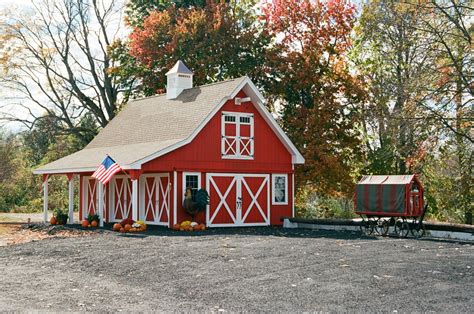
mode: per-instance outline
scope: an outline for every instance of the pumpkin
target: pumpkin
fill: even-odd
[[[81,225],[83,228],[87,228],[89,226],[89,222],[86,218],[85,220],[83,220]]]
[[[50,223],[52,225],[56,225],[57,224],[57,220],[55,216],[53,216],[52,218],[51,216]]]
[[[139,230],[137,228],[133,227],[130,229],[130,232],[136,232]]]
[[[129,232],[131,228],[131,225],[130,224],[126,224],[124,227],[125,232]]]
[[[92,227],[97,227],[98,226],[98,222],[95,220],[93,220],[90,225]]]
[[[135,221],[133,219],[127,218],[123,220],[120,223],[124,228],[126,224],[132,225]]]
[[[125,231],[125,230],[122,226],[119,231],[119,232],[124,233]]]
[[[203,224],[201,224],[201,229],[202,231],[206,230],[206,226]]]
[[[115,223],[113,226],[113,230],[116,231],[121,231],[119,230],[123,227],[118,223]]]
[[[180,231],[184,231],[184,227],[180,227],[179,230]]]
[[[174,224],[173,226],[173,230],[179,231],[180,229],[180,224]]]

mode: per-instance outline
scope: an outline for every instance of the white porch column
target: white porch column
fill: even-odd
[[[69,206],[68,211],[69,219],[69,223],[72,224],[74,223],[74,181],[74,177],[72,176],[69,178],[68,176],[69,182],[68,181],[69,193]]]
[[[44,222],[47,223],[48,221],[48,180],[48,175],[43,175],[43,192],[44,196],[43,201]]]
[[[132,219],[136,221],[138,220],[138,192],[139,194],[138,187],[138,179],[132,179]]]
[[[104,188],[103,190],[104,185],[100,182],[98,182],[98,208],[100,221],[99,226],[102,227],[104,226]]]

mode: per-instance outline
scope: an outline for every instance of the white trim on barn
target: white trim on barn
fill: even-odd
[[[285,145],[285,146],[292,155],[292,162],[295,164],[300,164],[304,163],[304,158],[299,152],[266,108],[264,104],[265,100],[251,80],[246,76],[240,85],[232,92],[230,96],[224,97],[217,107],[216,106],[188,138],[137,161],[129,165],[126,165],[124,169],[140,169],[141,165],[177,149],[191,142],[208,123],[217,113],[227,101],[233,99],[242,88],[252,99],[253,103],[266,122],[270,125],[271,129],[276,133],[279,138]]]
[[[177,172],[175,169],[173,172],[173,224],[177,224]]]

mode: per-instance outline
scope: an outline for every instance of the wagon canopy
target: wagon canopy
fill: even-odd
[[[411,215],[413,207],[410,200],[410,195],[411,191],[420,191],[420,196],[422,193],[422,187],[416,176],[412,174],[410,175],[373,175],[365,176],[357,183],[355,193],[355,213],[362,214],[388,215],[397,216]]]

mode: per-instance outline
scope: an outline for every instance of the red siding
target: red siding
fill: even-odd
[[[235,106],[234,100],[229,100],[190,143],[172,152],[148,162],[142,166],[143,173],[158,173],[169,172],[171,185],[170,206],[170,226],[175,223],[174,214],[174,202],[173,191],[176,183],[177,214],[176,221],[179,223],[191,217],[184,212],[182,205],[184,192],[182,188],[183,180],[183,172],[201,172],[201,187],[206,189],[206,173],[245,173],[270,174],[270,180],[268,187],[272,191],[272,181],[271,174],[288,174],[288,205],[272,205],[273,194],[270,192],[270,224],[275,225],[281,224],[280,218],[284,216],[291,216],[293,203],[292,168],[292,156],[281,142],[277,136],[256,109],[250,102]],[[221,119],[222,111],[249,113],[254,113],[254,160],[221,159]],[[205,223],[206,215],[205,211],[196,215],[194,220],[200,223]],[[82,216],[83,175],[80,179],[80,213]],[[246,97],[245,93],[241,92],[236,97]],[[174,170],[177,174],[176,182],[174,182]],[[108,219],[108,209],[106,214]]]
[[[292,156],[264,120],[252,103],[248,102],[240,105],[235,105],[233,100],[229,100],[201,131],[192,142],[176,150],[147,163],[142,166],[143,171],[148,172],[158,172],[162,170],[169,170],[174,169],[187,171],[226,172],[235,172],[268,173],[275,172],[288,173],[292,171]],[[254,141],[255,145],[254,160],[243,160],[221,159],[221,112],[223,111],[254,113]],[[237,96],[242,97],[247,97],[242,92]]]
[[[251,102],[235,105],[234,100],[229,100],[190,143],[176,150],[142,165],[143,172],[155,172],[172,171],[177,170],[177,222],[192,218],[182,209],[183,196],[184,192],[182,188],[183,172],[201,172],[201,187],[206,188],[206,174],[215,172],[234,173],[247,173],[270,174],[275,173],[288,174],[288,205],[270,205],[270,221],[272,225],[281,224],[280,217],[292,215],[293,196],[292,177],[292,156]],[[221,159],[221,119],[222,111],[249,113],[254,113],[254,160]],[[204,223],[206,218],[205,212],[201,212],[194,217],[197,222]],[[174,223],[173,198],[171,198],[171,211],[172,223]],[[247,97],[244,93],[240,92],[237,97]],[[271,191],[271,176],[269,187]]]

